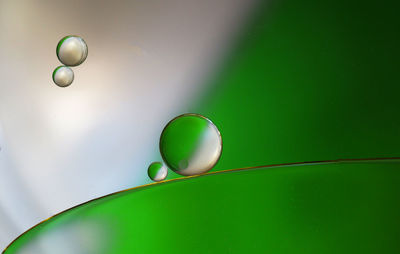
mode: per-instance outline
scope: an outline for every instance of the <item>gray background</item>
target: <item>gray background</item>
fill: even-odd
[[[243,24],[255,1],[239,0],[197,1],[193,0],[107,1],[0,1],[0,148],[0,249],[28,228],[56,213],[83,202],[109,193],[149,182],[146,173],[148,164],[161,158],[158,154],[158,139],[163,127],[171,118],[186,111],[191,100],[200,94],[205,88],[202,81],[229,49],[232,41]],[[63,36],[72,34],[82,36],[89,46],[88,59],[80,66],[74,68],[75,80],[69,88],[59,88],[52,83],[51,76],[53,69],[60,65],[55,53],[56,44]]]

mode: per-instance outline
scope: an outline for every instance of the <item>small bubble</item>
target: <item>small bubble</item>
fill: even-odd
[[[164,161],[168,167],[177,173],[185,176],[201,174],[211,170],[218,161],[222,151],[222,138],[216,126],[208,119],[202,115],[194,114],[183,114],[171,120],[166,126],[162,132],[160,139],[160,152]]]
[[[70,68],[66,66],[59,66],[53,71],[52,78],[54,82],[54,83],[60,87],[66,87],[70,85],[73,82],[74,78],[74,73],[71,68]]]
[[[151,180],[158,182],[166,179],[168,173],[168,169],[160,162],[152,162],[148,168],[148,176],[149,176]]]
[[[66,36],[60,40],[57,46],[56,50],[57,56],[61,63],[67,66],[77,66],[83,63],[87,57],[88,53],[88,48],[86,43],[81,37],[75,36]]]

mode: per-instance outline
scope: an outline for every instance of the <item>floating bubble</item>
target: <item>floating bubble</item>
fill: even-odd
[[[168,173],[168,169],[160,162],[152,162],[148,168],[148,176],[149,176],[151,180],[158,182],[159,181],[165,180],[165,177],[166,179]]]
[[[217,128],[210,120],[203,116],[196,114],[183,114],[171,120],[166,126],[162,132],[159,145],[161,154],[167,166],[178,174],[186,176],[204,173],[212,169],[219,159],[222,151],[222,138]]]
[[[66,87],[70,85],[73,82],[74,78],[74,73],[71,68],[70,68],[66,66],[58,66],[53,72],[52,77],[55,84],[61,87]]]
[[[56,51],[58,59],[60,60],[60,62],[67,66],[77,66],[84,62],[88,54],[88,48],[86,43],[81,37],[75,36],[66,36],[59,41]]]

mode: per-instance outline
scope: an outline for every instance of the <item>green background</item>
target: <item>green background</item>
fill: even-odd
[[[191,112],[203,114],[212,120],[220,130],[224,145],[221,159],[214,170],[292,162],[350,158],[391,157],[400,156],[400,120],[398,116],[400,107],[400,78],[399,71],[400,19],[398,13],[400,5],[398,1],[326,1],[308,0],[304,1],[286,0],[282,1],[262,1],[238,40],[237,44],[222,64],[207,81],[209,88],[190,109]]]

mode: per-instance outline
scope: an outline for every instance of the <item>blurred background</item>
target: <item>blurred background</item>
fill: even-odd
[[[1,1],[0,6],[0,223],[0,249],[28,228],[54,214],[85,201],[120,190],[148,183],[147,168],[152,161],[161,159],[158,150],[158,141],[162,130],[167,122],[177,115],[188,112],[192,100],[205,90],[207,86],[202,80],[214,69],[231,47],[231,41],[235,40],[255,2],[238,0],[206,1],[155,0],[149,1]],[[73,69],[75,73],[75,79],[72,85],[66,88],[57,87],[51,79],[53,70],[60,65],[55,52],[58,41],[63,37],[71,34],[80,36],[88,43],[89,55],[83,64]]]
[[[364,1],[362,5],[357,1],[231,0],[205,1],[161,0],[139,1],[0,1],[0,249],[30,227],[54,214],[91,199],[124,189],[148,183],[147,167],[152,161],[161,160],[158,149],[158,139],[165,124],[175,116],[186,112],[200,113],[211,119],[221,131],[224,147],[220,161],[213,170],[220,170],[279,163],[349,158],[400,157],[399,81],[400,37],[398,30],[400,23],[397,13],[400,4],[389,1]],[[52,83],[51,74],[59,64],[55,53],[56,45],[61,38],[71,34],[82,36],[89,48],[88,59],[81,65],[74,68],[75,79],[70,87],[60,88]],[[170,172],[169,178],[176,178],[176,174]]]

